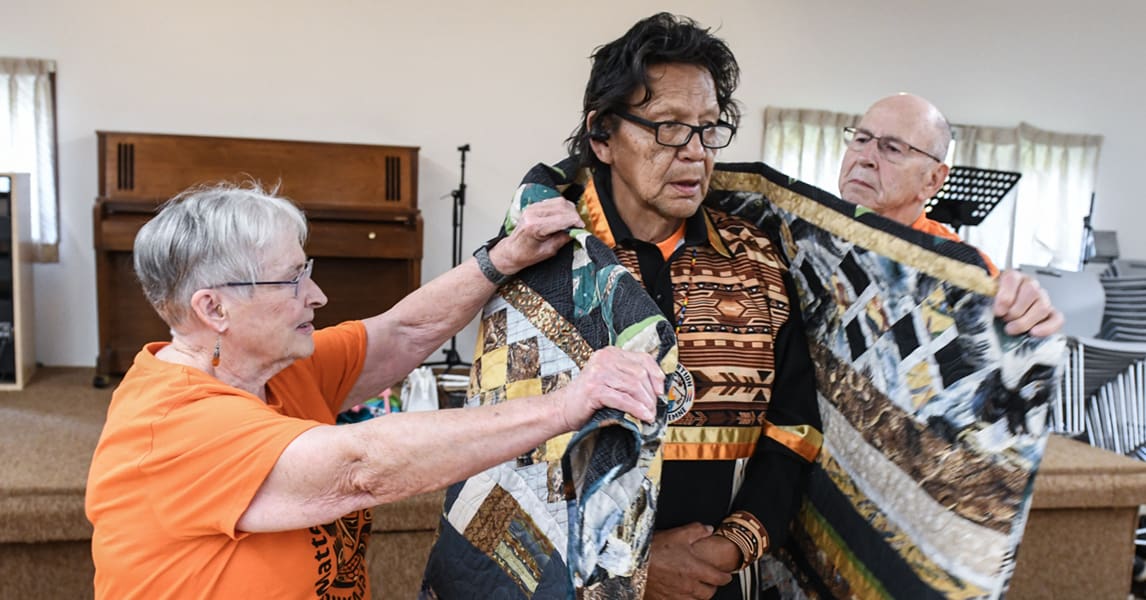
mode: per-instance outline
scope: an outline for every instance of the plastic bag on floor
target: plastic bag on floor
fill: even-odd
[[[410,373],[405,379],[400,396],[404,410],[408,412],[435,410],[439,407],[437,387],[434,375],[429,367],[419,367]]]

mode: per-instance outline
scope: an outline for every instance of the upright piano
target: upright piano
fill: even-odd
[[[94,385],[107,385],[111,377],[125,372],[144,343],[171,339],[169,331],[145,298],[133,271],[133,244],[136,233],[164,201],[190,187],[204,183],[256,181],[298,204],[309,220],[309,238],[305,250],[314,260],[314,278],[329,298],[327,306],[316,312],[315,325],[320,327],[376,314],[390,307],[420,284],[423,227],[417,204],[418,147],[98,131],[99,192],[93,212],[98,304],[99,348]]]

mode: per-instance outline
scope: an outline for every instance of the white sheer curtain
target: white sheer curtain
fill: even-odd
[[[1089,211],[1097,177],[1099,156],[1103,140],[1103,136],[1060,133],[1042,130],[1022,122],[1019,126],[1021,179],[1015,219],[1014,264],[1047,265],[1069,270],[1081,269],[1084,220]]]
[[[0,171],[29,173],[31,177],[33,257],[40,262],[54,262],[58,260],[58,244],[59,236],[56,179],[56,156],[53,75],[56,69],[54,61],[34,59],[0,58]]]
[[[965,228],[960,233],[968,242],[980,248],[998,264],[1005,267],[1027,264],[1077,270],[1081,267],[1083,220],[1089,211],[1091,195],[1095,184],[1102,136],[1058,133],[1039,129],[1021,122],[1018,127],[1010,128],[953,125],[954,143],[948,155],[949,164],[1023,173],[1019,183],[979,226]],[[836,194],[839,168],[845,149],[841,128],[858,123],[861,116],[820,110],[767,107],[765,111],[763,161],[786,174]]]
[[[1040,129],[1021,122],[1017,128],[954,126],[953,163],[959,165],[1019,172],[1023,174],[1017,186],[981,224],[966,231],[966,239],[1003,264],[1014,266],[1025,264],[1053,267],[1075,271],[1081,268],[1084,218],[1089,214],[1091,196],[1095,186],[1102,136],[1059,133]]]
[[[948,154],[950,164],[963,166],[1014,172],[1021,172],[1018,128],[1005,128],[952,125],[953,142]],[[1018,191],[1028,176],[1024,173],[1017,186],[1011,190],[978,226],[964,228],[959,232],[969,244],[976,246],[1001,266],[1019,265],[1013,259],[1014,225]]]
[[[838,175],[845,148],[842,128],[856,125],[862,116],[821,110],[766,107],[764,125],[763,162],[792,177],[838,195]]]

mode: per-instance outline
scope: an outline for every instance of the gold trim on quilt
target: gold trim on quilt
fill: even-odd
[[[932,276],[984,295],[993,296],[997,293],[997,282],[981,268],[930,251],[829,208],[791,190],[771,182],[760,174],[722,171],[714,171],[709,189],[763,193],[769,201],[799,217],[816,224],[832,234],[878,252]]]

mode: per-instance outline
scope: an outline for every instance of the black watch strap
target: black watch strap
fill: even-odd
[[[490,282],[497,286],[500,286],[510,279],[511,276],[502,273],[495,267],[490,259],[489,252],[490,244],[483,244],[477,248],[473,254],[482,273]]]

